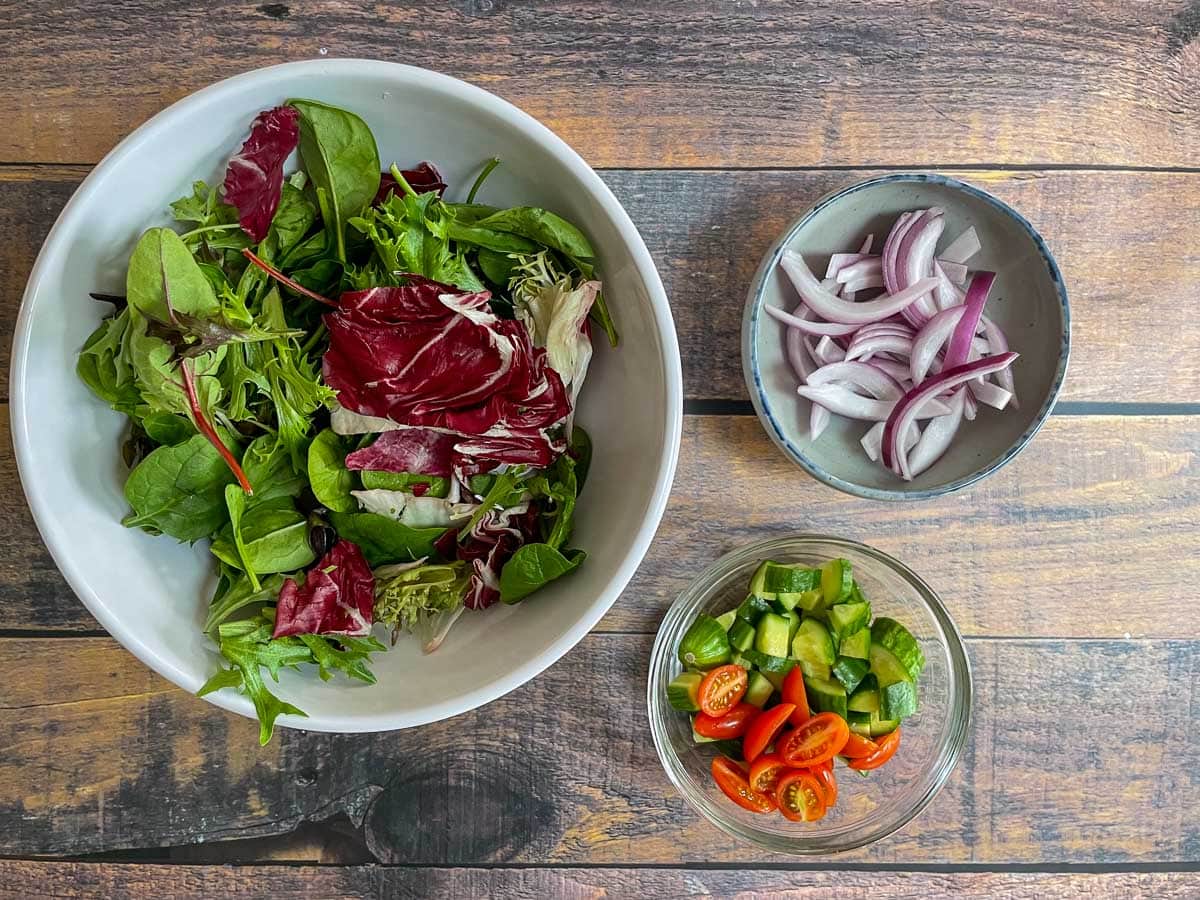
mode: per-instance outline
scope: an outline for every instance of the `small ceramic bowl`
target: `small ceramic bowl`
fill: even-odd
[[[851,494],[878,500],[925,499],[959,490],[987,476],[1013,459],[1037,432],[1053,408],[1067,371],[1070,343],[1070,317],[1067,293],[1059,268],[1041,236],[1023,216],[993,195],[956,179],[934,174],[897,173],[873,177],[827,195],[797,219],[767,252],[751,284],[743,322],[742,348],[744,376],[757,414],[772,440],[792,459],[820,481]],[[1004,330],[1012,350],[1021,355],[1012,368],[1020,407],[998,411],[982,406],[975,421],[966,421],[947,453],[925,472],[906,482],[866,456],[858,442],[870,424],[836,417],[816,442],[808,439],[809,403],[795,394],[799,382],[784,353],[784,326],[763,313],[764,304],[792,310],[799,298],[778,262],[787,248],[803,254],[811,267],[823,271],[830,253],[856,250],[866,235],[874,233],[876,253],[901,211],[937,206],[945,209],[945,242],[974,225],[983,248],[967,265],[998,273],[985,313]]]

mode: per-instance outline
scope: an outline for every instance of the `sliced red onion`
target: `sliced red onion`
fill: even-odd
[[[785,339],[785,351],[791,365],[796,374],[802,381],[806,380],[809,374],[817,368],[816,364],[805,342],[804,333],[798,329],[789,327],[786,332]],[[802,302],[795,308],[794,315],[798,318],[807,319],[812,313]]]
[[[939,309],[943,310],[962,303],[962,292],[951,282],[940,261],[934,261],[934,273],[938,280],[938,284],[934,291],[935,302]]]
[[[916,218],[921,213],[904,212],[899,217],[886,239],[882,253],[884,283],[888,291],[893,293],[897,291],[896,262],[896,256],[901,241]]]
[[[960,263],[950,262],[942,258],[939,258],[934,261],[934,268],[940,270],[953,285],[960,285],[966,282],[968,274],[968,267]]]
[[[917,334],[913,341],[912,350],[909,359],[911,379],[915,385],[921,384],[930,370],[938,354],[950,337],[965,311],[965,306],[956,306],[942,311],[933,317]]]
[[[881,370],[890,376],[903,386],[911,383],[911,377],[908,365],[897,361],[882,357],[872,358],[869,364],[870,365]]]
[[[831,413],[827,408],[815,402],[811,403],[810,418],[810,440],[814,441],[818,439],[828,425],[831,419]]]
[[[934,275],[933,264],[935,248],[944,228],[944,211],[938,208],[926,210],[919,223],[911,227],[902,240],[896,256],[897,288],[902,289],[919,280]],[[904,318],[911,319],[918,316],[921,323],[934,315],[938,310],[931,292],[919,298]]]
[[[882,273],[868,276],[843,284],[842,297],[851,301],[855,299],[854,295],[862,291],[883,288]]]
[[[965,263],[982,248],[974,226],[971,226],[947,246],[939,258],[951,263]]]
[[[1007,340],[1002,330],[986,316],[981,316],[981,323],[989,348],[989,354],[996,354],[1006,352],[1008,348]],[[1019,408],[1019,403],[1016,395],[1014,379],[1011,367],[995,374],[996,379],[998,384],[1012,395],[1010,403],[1013,408]]]
[[[874,236],[873,234],[868,234],[860,247],[859,252],[861,254],[869,254],[872,248]]]
[[[878,368],[867,364],[855,362],[836,362],[819,368],[809,376],[807,383],[815,386],[827,384],[840,384],[858,387],[880,400],[897,400],[905,393],[897,381]]]
[[[1012,399],[1012,393],[1002,387],[981,379],[976,379],[969,383],[968,388],[973,397],[979,402],[1002,411]]]
[[[846,351],[842,348],[828,336],[823,336],[817,344],[812,355],[813,359],[822,365],[827,365],[844,360]]]
[[[996,277],[995,272],[977,271],[972,277],[968,286],[964,303],[964,312],[955,328],[948,345],[944,363],[945,370],[967,363],[973,337],[976,333],[987,298]]]
[[[973,396],[968,392],[964,398],[964,417],[969,421],[974,421],[977,415],[978,410],[978,406]]]
[[[879,459],[885,422],[877,422],[860,438],[860,443],[867,455],[873,462]],[[921,433],[919,428],[914,424],[908,431],[904,442],[906,452],[917,443]],[[934,421],[945,417],[936,417]]]
[[[835,275],[838,283],[847,283],[872,276],[876,277],[882,286],[882,262],[879,256],[867,256],[840,268]]]
[[[932,278],[920,280],[902,291],[874,300],[861,303],[851,303],[841,299],[824,288],[811,272],[801,256],[793,251],[786,251],[782,256],[781,265],[789,276],[804,302],[818,315],[833,323],[848,325],[860,325],[885,319],[906,308],[933,289],[937,282]],[[779,318],[788,315],[781,310],[767,307],[767,312]],[[838,334],[850,332],[814,331],[812,333]],[[803,323],[811,327],[814,323]]]
[[[822,405],[832,412],[849,418],[870,421],[883,421],[888,419],[895,404],[902,401],[886,401],[864,397],[839,384],[828,384],[824,385],[801,385],[796,392],[804,398]],[[948,414],[948,405],[932,396],[926,399],[925,404],[919,412],[919,416],[925,418]]]
[[[877,256],[873,257],[869,254],[861,253],[836,253],[831,255],[825,275],[825,279],[835,279],[839,281],[845,280],[838,277],[844,269],[867,259],[880,259]]]
[[[845,356],[846,362],[865,358],[878,353],[891,353],[904,358],[909,358],[912,352],[914,338],[901,335],[885,335],[871,336],[861,340],[857,338],[853,341]]]
[[[951,368],[927,380],[907,393],[895,406],[888,417],[884,435],[882,458],[886,466],[896,472],[899,452],[898,439],[918,417],[928,411],[928,401],[949,390],[978,376],[989,375],[1011,365],[1019,354],[1009,352]]]
[[[951,412],[947,415],[931,419],[913,448],[905,447],[899,456],[902,467],[902,477],[909,480],[925,471],[945,453],[960,428],[963,416],[966,390],[961,388],[953,394],[950,402]],[[911,428],[906,437],[911,433]]]
[[[764,311],[769,315],[790,327],[806,333],[821,335],[839,336],[853,334],[857,329],[858,325],[815,321],[810,321],[788,313],[776,307],[764,305]],[[846,302],[838,299],[837,303]]]

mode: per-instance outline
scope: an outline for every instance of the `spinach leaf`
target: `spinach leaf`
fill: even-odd
[[[584,234],[573,224],[552,212],[537,207],[511,207],[478,220],[474,227],[515,234],[557,251],[571,259],[589,262],[594,259],[595,252]]]
[[[126,281],[126,291],[129,304],[142,315],[162,323],[174,322],[176,313],[202,319],[216,315],[220,308],[211,284],[179,235],[169,228],[151,228],[143,234],[131,255]]]
[[[552,581],[575,570],[587,556],[582,550],[568,550],[565,554],[547,544],[536,543],[523,545],[503,567],[500,577],[501,598],[505,603],[514,604]]]
[[[307,472],[312,491],[317,500],[331,511],[346,513],[357,509],[358,505],[351,493],[355,488],[354,475],[346,468],[345,461],[347,450],[343,445],[341,438],[330,429],[325,429],[314,438],[308,448]]]
[[[273,242],[273,258],[280,258],[286,254],[304,238],[315,221],[316,215],[316,208],[304,195],[300,189],[285,181],[282,187],[280,202],[270,226],[268,240]]]
[[[197,433],[195,427],[189,419],[181,415],[162,412],[146,414],[141,420],[141,426],[148,437],[158,445],[174,445],[186,440]]]
[[[240,521],[239,536],[243,545],[239,553],[233,526],[224,526],[213,540],[211,551],[221,561],[250,573],[265,574],[293,571],[310,565],[316,558],[309,541],[307,518],[288,501],[278,501],[268,504],[261,504],[246,512]]]
[[[178,360],[175,348],[164,339],[151,332],[149,321],[134,310],[126,336],[126,353],[136,380],[136,386],[148,411],[188,415],[189,407],[178,370]],[[227,350],[224,345],[195,357],[192,363],[198,395],[205,410],[211,410],[220,400],[223,390],[217,375]]]
[[[413,528],[387,517],[367,512],[353,513],[343,513],[331,512],[330,522],[342,538],[358,545],[368,562],[373,567],[383,564],[412,561],[437,555],[434,543],[447,530],[442,527]]]
[[[273,435],[267,434],[254,439],[247,448],[241,461],[244,473],[255,488],[253,496],[248,499],[247,508],[273,503],[284,498],[295,499],[308,484],[304,474],[295,472],[292,468],[289,454],[286,447]]]
[[[517,261],[507,254],[481,247],[477,252],[476,261],[485,278],[494,285],[507,293],[510,281],[517,264]]]
[[[245,493],[238,484],[230,484],[225,486],[225,500],[229,514],[231,535],[233,544],[242,567],[249,579],[254,590],[261,591],[261,585],[250,561],[241,533],[241,520],[245,511],[246,499]]]
[[[180,541],[193,542],[218,530],[227,517],[224,489],[233,479],[233,475],[220,455],[204,436],[197,435],[180,444],[156,448],[134,469],[125,484],[124,493],[133,511],[122,520],[127,527],[139,527],[152,533],[165,533]]]
[[[592,460],[593,448],[592,441],[589,434],[579,425],[575,424],[570,438],[568,452],[574,460],[574,470],[578,492],[581,492],[585,484]]]
[[[234,613],[248,605],[260,602],[274,602],[277,598],[284,581],[285,575],[274,574],[262,580],[259,589],[253,586],[248,576],[236,570],[231,570],[225,574],[230,576],[228,580],[214,597],[203,627],[204,632],[210,632]]]
[[[344,223],[367,207],[375,197],[380,183],[380,164],[377,146],[373,135],[364,121],[353,113],[312,100],[292,99],[287,102],[299,112],[300,138],[299,149],[303,166],[316,189],[322,215],[340,261],[346,261]]]

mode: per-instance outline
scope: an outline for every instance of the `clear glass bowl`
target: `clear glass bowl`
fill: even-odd
[[[858,542],[820,535],[797,535],[763,541],[727,554],[697,578],[671,606],[659,630],[651,658],[648,685],[649,716],[656,749],[670,779],[696,810],[728,834],[772,851],[801,855],[838,853],[884,838],[913,819],[939,792],[956,765],[967,739],[971,708],[972,682],[968,657],[956,627],[935,592],[901,562]],[[816,565],[838,556],[852,561],[853,573],[876,615],[890,616],[905,625],[919,641],[928,662],[919,680],[919,710],[904,722],[900,749],[886,765],[862,776],[838,762],[835,769],[839,788],[838,804],[816,823],[795,823],[778,814],[759,815],[742,809],[725,797],[711,778],[710,767],[715,750],[692,742],[689,716],[670,707],[666,699],[666,686],[682,669],[676,654],[679,640],[699,612],[717,616],[743,601],[752,572],[764,560]]]

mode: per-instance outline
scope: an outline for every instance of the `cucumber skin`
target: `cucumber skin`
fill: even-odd
[[[848,694],[853,693],[866,677],[869,671],[868,664],[864,661],[849,657],[839,657],[832,668],[833,674],[844,687]]]
[[[808,618],[802,620],[791,646],[792,654],[795,658],[816,665],[831,666],[836,660],[832,638],[828,629],[818,621]]]
[[[727,634],[716,619],[705,614],[700,614],[685,633],[678,646],[678,658],[685,667],[704,669],[710,669],[730,661],[730,647]]]
[[[744,651],[752,647],[756,633],[754,627],[742,619],[736,619],[734,623],[729,630],[729,639],[731,647],[734,651]]]
[[[840,636],[855,633],[868,626],[870,622],[871,614],[870,605],[864,602],[860,603],[847,602],[831,606],[828,611],[831,629]]]
[[[750,671],[747,689],[743,697],[743,701],[762,709],[776,688],[762,673],[755,671]]]
[[[915,638],[905,627],[895,620],[888,617],[877,617],[871,627],[872,643],[882,646],[894,655],[906,669],[913,680],[919,677],[926,663],[923,652]]]
[[[819,570],[800,565],[784,564],[772,562],[768,562],[763,565],[763,589],[769,592],[785,592],[796,593],[814,588],[819,584],[820,578]]]
[[[915,682],[896,682],[881,689],[881,701],[879,715],[881,719],[894,720],[901,720],[915,714],[918,704]]]
[[[813,678],[806,676],[804,680],[807,694],[811,708],[818,712],[832,712],[844,719],[848,716],[846,692],[840,683],[831,679]]]
[[[871,682],[872,676],[868,675],[848,700],[848,710],[868,714],[877,714],[880,706],[880,698],[878,689]]]
[[[698,690],[703,677],[698,673],[690,672],[683,672],[672,680],[667,689],[667,698],[669,703],[674,709],[686,712],[699,712]]]
[[[838,558],[827,562],[821,566],[821,590],[827,606],[846,601],[850,596],[853,587],[852,566],[849,560]]]

